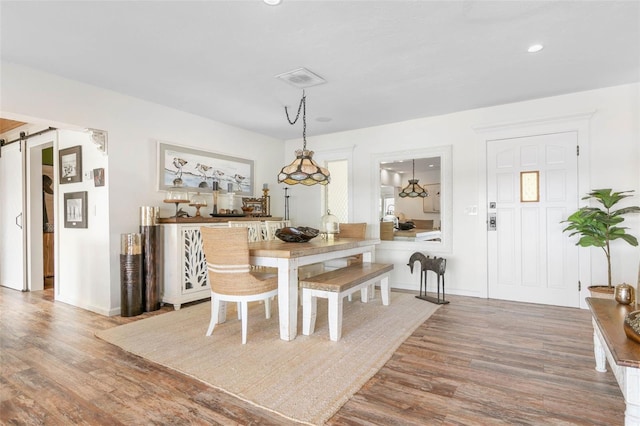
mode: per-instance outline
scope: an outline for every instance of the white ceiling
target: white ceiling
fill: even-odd
[[[406,160],[390,162],[380,162],[380,168],[382,169],[401,174],[408,174],[407,179],[410,178],[415,168],[419,173],[427,171],[432,172],[441,170],[441,157],[432,157],[430,158],[418,158],[411,160]]]
[[[280,6],[267,6],[261,0],[227,1],[125,1],[121,2],[71,1],[14,2],[1,0],[0,4],[1,50],[2,59],[175,108],[284,140],[302,136],[301,124],[289,126],[282,108],[286,105],[297,108],[302,91],[275,78],[279,74],[304,66],[325,79],[328,83],[307,89],[307,136],[311,136],[488,106],[640,81],[640,1],[284,1]],[[532,43],[542,43],[546,48],[532,55],[525,51]]]

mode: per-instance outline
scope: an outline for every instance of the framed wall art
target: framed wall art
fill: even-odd
[[[76,146],[68,148],[59,151],[59,166],[60,184],[64,184],[78,182],[82,181],[82,146]]]
[[[424,185],[424,189],[429,192],[429,196],[423,199],[423,213],[440,213],[440,184],[438,183],[436,184],[428,184]]]
[[[263,198],[243,198],[242,201],[243,207],[253,207],[251,214],[256,216],[260,216],[265,214],[265,204]]]
[[[88,211],[87,204],[87,191],[83,191],[79,192],[64,193],[64,228],[88,228],[87,211]]]
[[[188,191],[211,192],[215,181],[221,191],[231,192],[241,195],[252,196],[254,187],[254,164],[253,160],[244,159],[187,147],[158,142],[158,190],[165,191],[179,183]]]
[[[97,168],[93,170],[94,186],[97,187],[101,187],[105,185],[105,173],[104,168]]]

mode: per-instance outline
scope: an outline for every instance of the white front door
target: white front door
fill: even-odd
[[[488,141],[487,145],[488,261],[488,298],[575,307],[579,307],[579,279],[578,250],[568,236],[561,232],[565,225],[561,223],[578,205],[578,185],[577,154],[578,136],[576,132],[558,133]],[[521,190],[521,172],[538,172],[539,186],[535,187],[535,173],[528,174],[534,184]]]
[[[0,285],[22,291],[26,290],[25,215],[24,191],[25,179],[25,142],[19,141],[1,148],[0,161]]]

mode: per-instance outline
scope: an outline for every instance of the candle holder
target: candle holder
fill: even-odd
[[[212,214],[216,215],[217,213],[218,215],[218,200],[219,192],[218,190],[214,190],[213,193],[213,209]]]
[[[288,192],[289,188],[285,187],[284,189],[285,193],[285,207],[284,220],[289,220],[289,197]]]
[[[263,216],[267,216],[267,217],[271,216],[270,211],[270,202],[269,189],[263,186],[262,211]]]

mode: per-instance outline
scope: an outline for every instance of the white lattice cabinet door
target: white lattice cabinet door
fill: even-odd
[[[164,258],[163,289],[162,301],[173,305],[176,310],[180,309],[182,304],[210,297],[210,289],[205,258],[202,248],[202,239],[200,231],[200,226],[213,227],[228,227],[226,223],[199,225],[167,224],[163,225]]]

